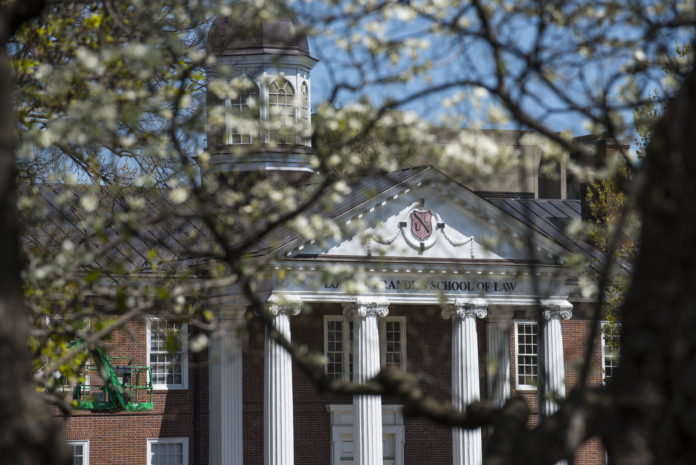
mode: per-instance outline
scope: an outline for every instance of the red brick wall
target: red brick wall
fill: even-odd
[[[187,437],[189,441],[189,463],[207,463],[208,451],[208,398],[207,351],[196,354],[189,353],[188,364],[188,390],[155,390],[153,394],[154,410],[138,412],[94,412],[74,410],[72,416],[64,420],[66,440],[89,440],[90,463],[101,465],[129,465],[147,463],[147,438]],[[147,365],[146,322],[131,322],[122,330],[115,332],[105,346],[110,357],[122,356],[132,358],[135,365]],[[97,384],[96,375],[91,374],[90,383]],[[194,413],[197,420],[194,428]],[[198,427],[198,434],[193,433]]]
[[[389,316],[406,316],[407,344],[407,369],[419,379],[421,388],[439,400],[449,402],[451,398],[451,322],[441,318],[441,309],[437,306],[422,306],[390,305]],[[318,393],[302,373],[294,368],[293,374],[295,441],[295,462],[305,465],[327,464],[331,453],[331,436],[330,415],[325,406],[332,404],[351,404],[351,397]],[[246,380],[244,391],[244,418],[245,464],[263,465],[263,330],[258,320],[251,320],[249,341],[244,358],[244,376]],[[439,464],[452,464],[452,434],[450,428],[441,427],[421,418],[404,418],[405,436],[404,454],[406,465]],[[311,313],[291,318],[292,341],[306,345],[308,349],[324,353],[324,315],[342,315],[342,307],[338,304],[313,305]],[[485,354],[485,338],[479,336],[479,352]],[[485,323],[482,319],[478,324],[479,335],[485,334]],[[397,399],[383,398],[383,404],[399,403]],[[481,357],[480,373],[485,373],[485,359]],[[485,377],[481,376],[481,390],[485,392]]]
[[[189,388],[185,390],[154,391],[154,411],[129,413],[96,413],[77,411],[65,423],[65,437],[69,440],[90,440],[90,463],[104,465],[146,463],[147,438],[170,437],[189,437],[189,464],[208,464],[208,389],[207,350],[199,354],[189,354]],[[390,316],[406,316],[408,370],[419,378],[420,387],[438,399],[449,402],[451,395],[451,321],[441,319],[439,306],[391,305]],[[318,393],[296,366],[293,371],[294,394],[295,462],[303,465],[328,464],[330,455],[330,415],[326,408],[327,404],[351,404],[351,397]],[[263,465],[263,353],[264,331],[259,320],[251,318],[243,355],[244,453],[245,465]],[[405,418],[405,462],[409,465],[452,464],[451,430],[420,418]],[[579,375],[580,364],[585,352],[584,342],[589,334],[589,311],[584,305],[575,305],[573,319],[562,322],[567,390],[571,389]],[[342,307],[337,304],[314,305],[310,313],[291,318],[292,340],[323,354],[324,315],[342,315]],[[146,328],[144,322],[136,322],[117,332],[108,344],[110,356],[132,356],[135,364],[146,364]],[[513,326],[510,339],[512,393],[526,398],[531,410],[530,427],[536,422],[536,392],[515,390],[515,347]],[[592,440],[583,446],[576,455],[576,464],[602,464],[605,458],[599,440]],[[487,398],[486,363],[486,320],[477,320],[480,361],[481,395]],[[601,383],[601,345],[598,337],[593,354],[590,384]],[[515,318],[530,318],[526,312],[516,312]],[[396,399],[384,398],[384,404],[399,403]]]
[[[581,365],[586,352],[586,342],[590,335],[591,317],[591,306],[583,303],[575,303],[573,309],[573,315],[571,319],[561,321],[564,350],[565,375],[566,393],[570,391],[577,382],[580,375]],[[516,390],[516,368],[515,335],[514,323],[512,324],[510,333],[511,387],[512,395],[518,395],[526,400],[531,413],[529,426],[533,427],[538,421],[537,396],[537,390]],[[596,465],[605,464],[604,451],[598,438],[593,438],[583,445],[577,452],[575,458],[575,464],[589,464]],[[595,340],[591,361],[592,368],[588,380],[588,385],[597,385],[602,383],[601,360],[601,334]],[[524,310],[516,310],[513,318],[526,320],[535,319],[533,314]]]
[[[450,375],[451,330],[450,323],[440,317],[440,309],[435,307],[390,306],[390,316],[406,316],[407,346],[407,362],[409,371],[419,377],[421,386],[437,398],[448,402],[451,396]],[[332,394],[320,394],[303,374],[295,368],[293,372],[294,419],[295,429],[295,462],[305,465],[327,465],[331,451],[331,438],[330,415],[325,406],[332,404],[351,404],[351,397]],[[256,319],[250,323],[249,343],[244,355],[244,445],[245,465],[263,465],[263,329]],[[405,418],[405,448],[406,464],[419,465],[425,463],[452,463],[451,431],[447,428],[438,427],[422,419]],[[309,349],[323,353],[324,315],[342,315],[341,305],[324,304],[313,306],[310,314],[291,318],[292,341],[306,345]],[[399,403],[396,399],[384,398],[383,403],[388,404]]]

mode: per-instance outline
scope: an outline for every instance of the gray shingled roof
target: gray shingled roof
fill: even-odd
[[[573,220],[581,218],[581,207],[580,200],[554,199],[526,199],[504,198],[488,198],[487,200],[511,216],[534,229],[534,231],[551,239],[572,253],[581,253],[601,263],[605,258],[604,254],[596,248],[585,242],[568,234],[566,230],[567,225]]]
[[[482,197],[515,219],[531,227],[533,231],[547,237],[572,253],[580,253],[592,259],[595,265],[604,261],[605,257],[601,251],[566,232],[566,227],[572,220],[581,218],[580,200],[552,199],[537,199],[489,196],[484,192],[471,192]],[[334,219],[365,202],[427,170],[431,170],[446,177],[436,169],[428,167],[415,167],[394,172],[365,177],[354,181],[351,185],[352,192],[340,202],[326,211],[326,205],[320,205],[309,212],[316,213],[323,210],[328,218]],[[300,236],[285,228],[278,230],[265,244],[266,248],[258,251],[264,254],[291,242]]]
[[[128,210],[125,201],[119,197],[102,199],[99,210],[90,215],[100,215],[102,221],[97,231],[93,229],[96,223],[83,221],[89,214],[78,208],[80,197],[87,192],[87,187],[78,185],[59,185],[41,184],[24,187],[33,190],[38,202],[32,212],[24,216],[25,227],[22,232],[23,247],[49,256],[56,253],[67,238],[75,244],[84,244],[95,254],[94,264],[107,270],[116,262],[129,267],[129,271],[150,272],[150,254],[153,249],[162,261],[176,267],[209,250],[211,241],[199,240],[209,234],[191,210],[181,211],[181,216],[159,216],[163,208],[173,208],[162,196],[151,196],[143,194],[146,200],[145,211],[138,213],[145,220],[136,226],[137,230],[116,224],[113,217]],[[71,195],[72,199],[60,202],[58,196]],[[195,230],[201,234],[196,237],[191,232]]]
[[[132,267],[148,270],[148,253],[155,248],[162,259],[177,267],[195,263],[196,259],[213,250],[212,234],[197,217],[197,213],[185,207],[180,216],[157,218],[161,208],[181,210],[167,202],[166,195],[146,196],[148,201],[146,208],[153,223],[137,233],[125,231],[113,225],[100,232],[85,230],[80,220],[84,212],[56,204],[56,197],[69,188],[75,197],[75,206],[84,187],[39,185],[35,187],[44,199],[46,212],[42,215],[43,221],[33,224],[24,234],[25,247],[47,248],[50,244],[57,248],[66,237],[76,242],[99,236],[101,241],[124,234],[128,235],[127,241],[117,242],[115,247],[99,259],[99,265],[105,265],[112,260],[130,263]],[[502,198],[488,198],[482,193],[475,193],[522,223],[530,225],[534,231],[549,238],[570,252],[583,254],[600,262],[604,261],[604,255],[594,247],[568,235],[564,229],[569,221],[580,217],[580,202],[576,200],[545,200]],[[330,205],[320,201],[305,213],[323,215],[329,219],[335,219],[353,209],[394,187],[407,182],[415,176],[427,170],[439,171],[426,167],[415,167],[388,173],[382,173],[356,179],[349,183],[351,192],[338,203]],[[257,256],[268,255],[300,237],[289,227],[280,227],[268,235],[248,252]],[[115,212],[126,208],[122,202],[114,200],[110,207]],[[266,224],[262,221],[250,228],[261,230]],[[233,231],[228,237],[236,237]]]
[[[349,182],[350,192],[340,202],[330,205],[320,202],[308,210],[306,214],[321,214],[332,220],[353,209],[395,186],[407,181],[414,176],[428,169],[427,167],[414,167],[387,173],[383,173],[359,178]],[[281,227],[256,247],[252,253],[259,255],[264,255],[300,237],[297,233],[285,227]]]

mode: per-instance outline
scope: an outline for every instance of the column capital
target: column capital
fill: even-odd
[[[356,316],[365,317],[373,315],[377,317],[386,317],[388,314],[388,310],[389,300],[382,298],[358,298],[350,302],[343,303],[343,313],[347,316],[351,317]]]
[[[541,306],[544,318],[548,320],[555,318],[567,320],[572,317],[572,304],[566,300],[541,300]]]
[[[267,309],[274,317],[280,314],[284,314],[290,316],[294,316],[300,313],[302,304],[301,298],[280,296],[273,294],[268,299],[266,303]]]
[[[487,314],[487,303],[484,299],[478,298],[459,298],[443,307],[442,312],[442,316],[444,319],[473,317],[484,318]]]

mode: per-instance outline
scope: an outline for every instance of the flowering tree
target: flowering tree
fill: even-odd
[[[482,402],[459,413],[420,394],[410,376],[385,372],[366,386],[328,380],[318,359],[274,334],[316,386],[340,392],[397,393],[411,411],[442,423],[471,427],[496,424],[487,458],[489,463],[551,463],[569,456],[587,438],[600,434],[614,463],[689,463],[693,457],[693,388],[684,373],[692,372],[694,322],[688,313],[694,257],[682,249],[694,235],[692,204],[694,168],[687,149],[693,145],[694,76],[687,56],[671,53],[673,43],[693,37],[695,10],[691,2],[539,2],[533,1],[293,2],[291,8],[312,27],[302,32],[316,37],[314,50],[323,64],[324,86],[311,134],[303,127],[291,129],[313,143],[310,161],[317,174],[310,188],[299,178],[279,186],[275,179],[215,175],[205,138],[225,125],[244,127],[246,119],[224,123],[224,101],[250,93],[248,80],[206,76],[216,57],[205,46],[206,32],[214,15],[255,21],[287,15],[289,6],[279,2],[229,3],[212,0],[105,2],[4,2],[0,7],[3,51],[0,84],[1,122],[0,241],[4,266],[0,272],[0,403],[13,408],[0,419],[0,456],[14,463],[52,463],[58,442],[56,430],[30,386],[34,382],[51,393],[55,386],[54,371],[75,377],[85,356],[66,344],[80,336],[88,348],[126,321],[166,308],[169,318],[185,320],[208,330],[215,326],[216,314],[196,297],[233,284],[242,288],[258,314],[271,324],[254,284],[268,271],[266,251],[279,228],[289,228],[309,238],[338,237],[346,232],[312,210],[318,202],[339,202],[348,191],[345,179],[364,171],[392,170],[407,162],[402,154],[467,173],[490,176],[495,165],[515,163],[524,168],[521,151],[500,149],[482,128],[526,129],[551,163],[570,154],[572,161],[593,158],[594,152],[570,136],[569,129],[582,125],[597,136],[615,142],[633,135],[631,110],[649,102],[653,89],[663,89],[668,109],[654,129],[641,167],[621,147],[616,155],[635,171],[629,197],[639,209],[644,227],[624,314],[622,367],[608,389],[591,389],[586,386],[589,356],[578,385],[556,414],[527,431],[527,409],[514,398],[500,411]],[[569,164],[576,178],[586,181],[612,173],[605,164]],[[608,261],[596,282],[595,333],[612,266]],[[393,113],[417,105],[442,109],[438,114]],[[280,134],[287,130],[279,117],[262,130]],[[675,75],[684,83],[672,93],[662,80]],[[619,233],[606,243],[609,258],[619,243]],[[251,140],[237,156],[245,156],[260,147]],[[203,338],[191,342],[194,349],[206,347]],[[655,307],[670,318],[655,319]],[[84,319],[94,322],[85,332]]]

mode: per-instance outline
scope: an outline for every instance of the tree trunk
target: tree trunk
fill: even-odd
[[[29,314],[24,304],[20,273],[18,212],[16,207],[15,162],[14,148],[15,142],[12,100],[12,75],[6,50],[6,45],[10,36],[18,26],[18,21],[31,17],[31,12],[25,8],[35,2],[10,2],[10,6],[0,9],[0,464],[17,465],[67,464],[67,452],[56,421],[47,405],[40,399],[32,381],[32,367],[27,340],[29,335]],[[19,7],[16,3],[25,4]]]
[[[634,265],[633,281],[623,307],[622,360],[611,389],[616,408],[607,426],[607,438],[611,464],[632,465],[655,464],[696,464],[696,245],[696,98],[696,72],[691,70],[681,89],[654,130],[640,178],[644,184],[639,202],[642,226],[638,257]]]

